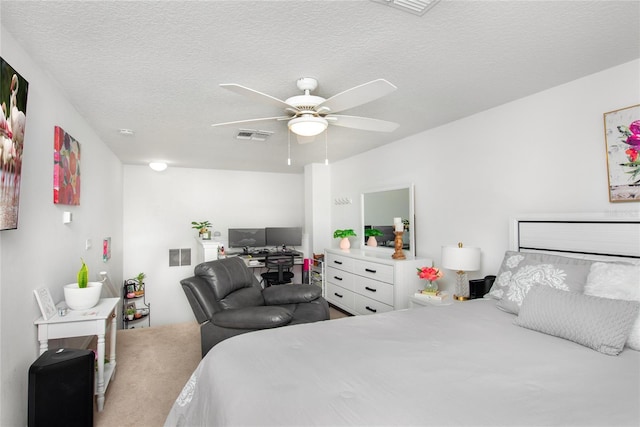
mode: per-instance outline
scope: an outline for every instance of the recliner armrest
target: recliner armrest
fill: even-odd
[[[310,302],[321,296],[322,292],[321,288],[315,285],[295,284],[285,284],[283,285],[275,285],[264,289],[262,293],[267,306]]]
[[[227,328],[238,329],[257,329],[274,328],[288,324],[293,319],[293,314],[288,310],[282,307],[272,306],[257,306],[235,309],[228,309],[214,314],[211,321],[214,325]]]

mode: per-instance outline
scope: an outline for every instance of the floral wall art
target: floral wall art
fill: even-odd
[[[604,120],[609,189],[609,202],[640,201],[640,105],[633,106],[609,112],[604,114]]]
[[[2,113],[0,117],[0,162],[1,166],[0,181],[0,230],[17,228],[18,222],[18,213],[22,164],[27,105],[28,82],[6,62],[0,57],[0,102]]]
[[[81,186],[80,163],[80,144],[70,135],[57,125],[54,129],[54,203],[68,205],[80,205],[80,190]]]

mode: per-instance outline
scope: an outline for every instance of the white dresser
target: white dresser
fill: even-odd
[[[343,250],[339,249],[325,249],[325,293],[327,301],[352,314],[370,314],[409,308],[409,298],[418,290],[423,288],[424,284],[417,275],[417,268],[432,265],[432,260],[425,258],[413,258],[409,257],[405,260],[396,260],[391,258],[391,253],[356,249]]]

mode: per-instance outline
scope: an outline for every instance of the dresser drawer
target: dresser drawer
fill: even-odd
[[[393,283],[394,279],[394,267],[390,265],[381,264],[367,261],[355,260],[352,273],[389,283]]]
[[[356,276],[356,278],[353,290],[357,293],[388,305],[393,306],[393,285],[364,277]]]
[[[326,295],[328,302],[333,303],[342,308],[346,309],[350,311],[354,311],[355,307],[354,302],[354,294],[353,292],[328,282],[326,289]]]
[[[390,311],[394,310],[392,306],[388,305],[372,299],[361,295],[355,294],[355,311],[359,314],[364,314],[362,315],[381,313]]]
[[[342,270],[352,272],[353,270],[353,266],[354,260],[351,258],[339,255],[333,254],[328,254],[327,258],[327,262],[326,267],[333,267],[338,268]]]
[[[329,283],[332,283],[346,289],[350,290],[354,290],[354,286],[355,276],[348,272],[343,271],[333,267],[327,267],[325,272],[326,276],[325,280]]]

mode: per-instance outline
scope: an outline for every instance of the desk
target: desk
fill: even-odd
[[[262,278],[260,272],[255,269],[264,269],[265,265],[264,261],[266,256],[263,254],[258,255],[238,255],[245,263],[248,267],[254,270],[254,274],[258,280],[262,283]],[[294,277],[292,283],[304,283],[304,256],[295,256],[294,259],[294,266],[299,265],[300,267],[300,275],[296,281],[295,272],[293,268],[292,270],[294,273]]]
[[[256,256],[248,255],[238,255],[245,263],[248,267],[253,268],[264,268],[265,266],[264,259],[265,261],[265,255],[254,255]],[[298,256],[294,258],[294,265],[304,265],[304,256]]]
[[[34,322],[38,328],[38,338],[40,345],[40,355],[48,350],[48,340],[81,336],[97,335],[97,359],[98,363],[97,372],[96,397],[98,411],[102,411],[104,407],[105,393],[110,380],[115,377],[116,359],[116,306],[121,298],[104,298],[95,307],[85,310],[70,310],[66,316],[56,315],[47,321],[41,317]],[[105,369],[105,336],[109,318],[111,321],[110,357],[108,365]]]

